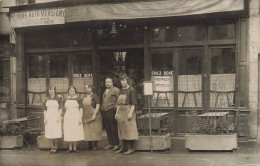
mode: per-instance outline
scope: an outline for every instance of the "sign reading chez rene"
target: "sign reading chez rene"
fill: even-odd
[[[45,25],[60,24],[64,24],[65,22],[65,9],[58,8],[60,9],[49,9],[35,10],[29,11],[17,12],[11,13],[11,18],[10,23],[11,21],[11,27],[15,28],[22,27],[34,26]]]

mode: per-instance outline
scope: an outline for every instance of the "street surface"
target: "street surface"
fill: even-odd
[[[190,152],[184,149],[182,145],[172,145],[177,148],[167,151],[156,151],[152,152],[146,151],[138,151],[131,155],[116,154],[111,150],[105,150],[100,147],[98,151],[81,150],[81,153],[75,153],[65,154],[65,150],[61,150],[56,154],[49,154],[49,150],[40,150],[35,147],[25,147],[20,149],[12,150],[0,150],[0,166],[170,166],[239,166],[260,166],[260,146],[253,142],[248,142],[246,143],[239,143],[240,147],[236,152]]]

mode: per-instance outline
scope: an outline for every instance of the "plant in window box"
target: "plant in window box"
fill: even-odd
[[[11,125],[7,123],[9,118],[7,111],[0,110],[1,114],[0,119],[0,148],[4,149],[21,148],[23,145],[23,136],[19,134],[21,133],[21,132],[19,128]]]
[[[237,140],[237,135],[235,132],[235,128],[239,111],[235,115],[234,119],[228,117],[229,113],[224,110],[207,112],[199,115],[196,110],[186,111],[187,123],[190,130],[190,133],[186,135],[185,142],[185,148],[189,150],[203,150],[207,151],[211,150],[224,151],[230,151],[238,149]]]

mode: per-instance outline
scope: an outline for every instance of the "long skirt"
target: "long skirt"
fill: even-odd
[[[67,109],[64,116],[64,141],[79,141],[84,140],[84,137],[83,124],[79,124],[80,116],[79,110],[71,109]]]
[[[136,114],[134,111],[132,117],[129,121],[128,119],[128,115],[130,111],[131,105],[120,105],[118,106],[119,108],[117,117],[118,125],[118,135],[120,140],[138,140],[138,136],[136,120]]]
[[[84,114],[83,117],[84,129],[85,141],[97,141],[102,140],[102,120],[100,112],[98,112],[96,116],[96,119],[93,121],[88,120],[91,118],[84,117]]]
[[[46,119],[47,123],[45,125],[45,138],[50,139],[62,138],[62,131],[61,118],[60,113],[58,109],[48,109],[46,113]]]

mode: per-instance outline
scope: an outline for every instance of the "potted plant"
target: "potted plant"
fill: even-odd
[[[238,148],[237,139],[237,135],[235,132],[235,128],[237,121],[238,113],[237,111],[234,118],[228,118],[229,112],[223,111],[215,111],[209,112],[199,115],[195,109],[191,111],[187,111],[186,113],[188,126],[190,130],[190,133],[186,135],[185,140],[185,148],[191,151],[193,150],[196,151],[200,150],[203,151],[233,151]]]
[[[0,128],[0,148],[3,149],[8,149],[19,148],[23,147],[23,136],[20,134],[21,132],[20,128],[16,127],[18,126],[10,125],[7,120],[8,118],[7,114],[5,114],[5,111],[1,111]]]

